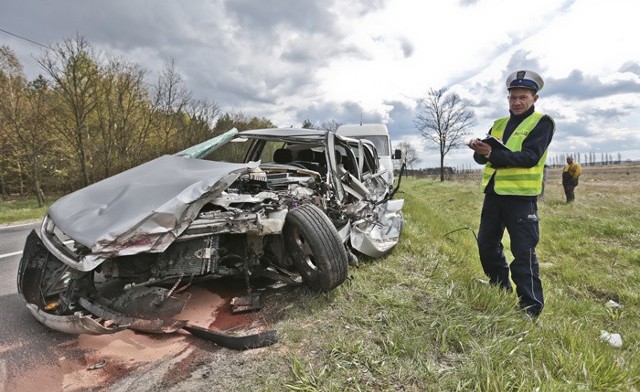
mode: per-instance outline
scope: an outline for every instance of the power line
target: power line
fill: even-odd
[[[42,47],[46,49],[50,49],[48,46],[41,44],[33,40],[27,38],[10,32],[1,28],[0,27],[0,31],[10,35],[26,41],[37,45]]]

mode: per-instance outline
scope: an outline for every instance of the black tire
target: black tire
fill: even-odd
[[[312,290],[320,292],[327,292],[340,285],[346,280],[348,272],[348,256],[346,250],[336,229],[332,223],[322,210],[311,204],[305,204],[290,211],[287,215],[283,233],[285,247],[297,270],[300,274],[305,285]]]

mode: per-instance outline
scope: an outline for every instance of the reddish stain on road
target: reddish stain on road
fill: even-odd
[[[205,353],[220,349],[212,343],[199,339],[182,330],[172,334],[146,334],[129,330],[124,330],[111,335],[79,335],[57,344],[53,341],[49,351],[57,359],[57,363],[32,363],[19,366],[9,366],[3,383],[0,377],[0,391],[4,385],[4,391],[33,391],[42,392],[44,387],[46,391],[77,391],[99,389],[131,375],[140,369],[168,358],[181,358],[166,374],[163,383],[171,385],[187,377]],[[192,295],[184,309],[175,319],[184,319],[195,325],[220,331],[241,334],[256,333],[270,328],[263,313],[259,311],[237,314],[231,312],[231,298],[245,295],[244,285],[234,280],[219,280],[191,286],[186,290]],[[20,350],[19,346],[13,345],[4,350]]]

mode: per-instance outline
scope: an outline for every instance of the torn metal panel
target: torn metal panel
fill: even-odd
[[[83,308],[102,319],[111,320],[119,325],[123,325],[130,329],[137,330],[144,332],[155,333],[172,333],[182,328],[187,324],[187,320],[159,319],[144,319],[136,317],[126,316],[101,305],[93,303],[85,298],[80,298],[79,303]]]
[[[174,294],[172,291],[162,287],[157,287],[135,286],[126,290],[120,295],[110,301],[109,306],[113,310],[129,316],[145,319],[166,319],[171,318],[182,312],[191,296],[189,293],[182,293]]]
[[[398,243],[404,222],[401,210],[405,200],[399,199],[397,200],[391,200],[376,207],[375,214],[378,218],[377,220],[363,219],[354,223],[350,235],[350,240],[353,248],[368,256],[376,258],[381,257]]]
[[[121,326],[106,326],[102,324],[92,316],[84,314],[81,312],[76,312],[71,315],[57,315],[49,313],[39,309],[35,304],[28,303],[26,306],[35,318],[43,324],[52,329],[66,333],[73,334],[89,334],[94,335],[111,334],[123,329]]]
[[[214,199],[244,172],[258,166],[257,162],[238,164],[207,161],[167,155],[154,160],[89,186],[64,197],[50,207],[48,214],[62,232],[93,251],[91,257],[101,258],[145,252],[162,252],[186,229],[203,205]]]
[[[240,297],[234,297],[231,301],[232,313],[241,313],[258,310],[262,309],[260,294],[255,293]]]

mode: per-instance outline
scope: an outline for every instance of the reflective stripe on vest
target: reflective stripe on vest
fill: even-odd
[[[484,191],[494,173],[494,189],[496,194],[503,195],[534,196],[541,194],[544,168],[547,155],[546,149],[537,164],[530,168],[524,168],[514,167],[494,169],[489,161],[485,166],[482,178],[482,190]],[[525,139],[538,123],[544,114],[534,112],[520,123],[509,138],[506,144],[511,151],[517,152],[522,150],[522,145]],[[493,125],[490,134],[497,138],[502,139],[509,117],[496,120]]]

